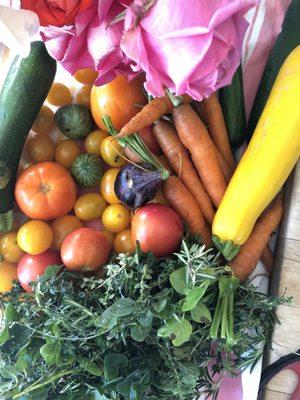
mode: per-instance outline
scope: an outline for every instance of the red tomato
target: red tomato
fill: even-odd
[[[18,205],[23,213],[32,219],[43,220],[47,220],[57,218],[67,214],[74,206],[76,199],[76,185],[73,179],[66,169],[57,163],[51,162],[43,162],[32,166],[23,171],[18,180],[15,189],[15,197]]]
[[[17,271],[18,278],[19,282],[25,291],[32,292],[32,289],[28,283],[36,281],[38,277],[44,274],[46,269],[49,265],[61,265],[61,260],[58,254],[50,250],[48,250],[43,253],[36,255],[27,254],[23,255],[18,264]]]
[[[100,232],[90,228],[81,228],[74,231],[67,236],[62,244],[61,253],[62,260],[68,270],[84,272],[94,271],[104,265],[108,258],[110,253],[110,246],[108,241],[104,235]]]
[[[139,209],[138,209],[133,218],[132,223],[132,237],[134,242],[139,241],[142,251],[147,252],[151,250],[156,257],[164,257],[170,255],[177,250],[181,242],[183,234],[183,225],[179,216],[172,208],[159,204],[149,204]]]

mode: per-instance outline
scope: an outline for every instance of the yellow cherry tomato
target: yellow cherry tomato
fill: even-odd
[[[116,236],[114,240],[114,251],[119,254],[120,253],[127,253],[132,254],[135,250],[136,246],[132,239],[132,234],[131,229],[126,229],[126,230],[119,232]]]
[[[128,209],[123,205],[121,204],[112,204],[105,209],[102,216],[102,222],[105,229],[113,233],[117,233],[126,229],[129,224],[130,220],[130,217]]]
[[[116,204],[120,203],[120,201],[117,197],[114,190],[114,186],[117,175],[120,169],[118,168],[112,168],[107,170],[104,174],[100,184],[100,191],[105,200],[110,204]]]
[[[119,167],[123,166],[126,162],[126,160],[121,156],[124,155],[124,150],[122,146],[113,137],[109,136],[109,137],[103,139],[100,146],[100,153],[104,161],[109,165],[113,167]]]
[[[42,253],[48,249],[51,245],[53,240],[53,234],[52,230],[48,224],[42,221],[37,220],[33,220],[28,222],[21,226],[18,232],[17,237],[17,242],[19,247],[24,251],[30,254],[36,255]]]
[[[85,221],[91,221],[101,217],[107,205],[105,200],[100,194],[96,193],[88,193],[79,197],[76,202],[74,208],[75,214],[80,220]]]
[[[76,71],[75,75],[74,73],[74,78],[79,82],[85,84],[92,85],[97,77],[98,75],[98,73],[96,71],[89,68],[84,68]]]
[[[76,216],[70,215],[65,215],[65,216],[57,218],[58,219],[53,220],[51,224],[51,228],[53,232],[53,237],[52,248],[56,249],[56,250],[60,251],[61,249],[62,244],[66,236],[73,231],[82,227],[82,223]]]
[[[49,92],[47,97],[47,101],[51,104],[55,106],[61,106],[69,104],[72,102],[72,98],[70,90],[64,84],[58,83],[54,83],[51,88]]]
[[[12,288],[14,279],[15,280],[17,280],[17,267],[14,265],[10,263],[3,261],[4,262],[0,262],[0,293],[9,292]]]
[[[107,239],[109,243],[111,248],[112,248],[114,244],[114,240],[115,236],[113,233],[106,230],[103,230],[102,233]]]
[[[48,134],[54,129],[55,125],[54,117],[54,113],[48,106],[44,105],[43,105],[32,127],[32,130],[37,133],[44,134]]]
[[[18,263],[20,259],[24,253],[20,248],[17,243],[17,233],[15,232],[10,232],[3,235],[0,242],[0,253],[4,261],[6,261],[10,263]]]
[[[69,139],[67,139],[60,141],[57,145],[55,151],[55,161],[61,165],[68,169],[71,169],[74,162],[80,153],[80,148],[78,144],[74,141]]]
[[[52,161],[54,159],[55,151],[55,145],[51,138],[47,135],[43,134],[37,134],[37,135],[28,139],[26,145],[28,156],[31,162],[36,163],[48,161]]]
[[[78,92],[76,96],[76,103],[82,104],[89,108],[90,108],[90,95],[92,87],[91,85],[84,85]]]
[[[103,140],[107,137],[108,137],[108,133],[101,130],[95,130],[88,135],[85,141],[85,147],[87,152],[99,155],[100,151],[100,146]]]

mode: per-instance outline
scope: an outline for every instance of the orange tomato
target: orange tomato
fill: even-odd
[[[32,166],[23,171],[17,181],[15,189],[15,197],[18,205],[24,214],[33,219],[47,220],[57,218],[67,214],[74,206],[76,199],[76,185],[73,179],[66,169],[54,162],[44,162]]]
[[[130,217],[128,209],[125,206],[121,204],[112,204],[105,209],[102,215],[102,223],[105,229],[113,233],[117,233],[121,231],[126,229],[129,224],[130,221]]]
[[[116,204],[120,203],[120,201],[117,197],[114,190],[114,184],[118,173],[120,169],[118,168],[109,168],[104,174],[100,184],[100,191],[107,203],[112,204]]]
[[[106,208],[107,204],[103,197],[97,193],[86,193],[78,198],[74,206],[75,215],[82,221],[91,221],[101,217],[105,208]]]
[[[69,104],[72,102],[72,98],[71,93],[67,86],[63,84],[59,83],[54,83],[51,88],[49,92],[47,97],[47,101],[51,104],[55,106],[61,106]]]
[[[106,230],[103,230],[102,233],[106,238],[108,241],[111,248],[112,248],[114,244],[114,240],[115,236],[113,233]]]
[[[106,127],[102,120],[102,116],[106,115],[110,116],[116,129],[119,130],[135,115],[139,112],[140,107],[136,105],[144,105],[148,102],[143,92],[143,84],[144,78],[140,76],[129,82],[125,76],[119,75],[111,82],[102,86],[93,86],[91,93],[91,109],[94,120],[102,130],[107,131]]]
[[[76,103],[82,104],[89,108],[90,108],[90,97],[92,86],[90,85],[84,85],[78,92],[76,96]]]
[[[119,144],[117,140],[113,140],[115,139],[109,135],[108,137],[104,138],[100,146],[100,153],[102,158],[109,166],[114,167],[120,167],[126,164],[126,160],[121,156],[124,154],[124,148]]]
[[[84,68],[76,71],[75,75],[74,73],[74,78],[79,82],[85,84],[92,85],[97,77],[98,75],[98,73],[96,71],[89,68]]]
[[[9,292],[12,288],[14,279],[15,280],[17,280],[17,267],[14,265],[10,263],[6,262],[0,262],[0,293]]]
[[[32,130],[37,133],[48,134],[52,131],[55,126],[54,115],[53,111],[47,106],[43,105],[32,127]]]
[[[43,252],[47,250],[51,245],[53,238],[53,234],[52,230],[46,222],[35,220],[33,221],[29,221],[22,225],[18,232],[17,237],[17,241],[18,245],[24,252],[35,255]]]
[[[108,135],[108,133],[101,130],[95,130],[88,135],[85,141],[85,147],[87,152],[99,155],[100,151],[100,146],[102,142]]]
[[[126,229],[126,230],[119,232],[116,236],[114,240],[114,251],[119,254],[120,253],[127,253],[132,254],[135,250],[136,246],[132,239],[132,233],[130,229]]]
[[[74,162],[77,157],[80,153],[80,148],[78,144],[74,141],[69,139],[67,139],[60,141],[57,145],[55,151],[55,161],[64,167],[68,169],[71,169]]]
[[[18,245],[17,240],[17,233],[15,232],[9,232],[5,234],[1,237],[0,244],[0,249],[1,257],[2,255],[4,261],[6,261],[10,263],[17,263],[20,259],[24,253],[20,248]]]
[[[51,226],[53,233],[53,238],[52,247],[60,252],[62,244],[66,236],[73,231],[82,227],[82,223],[81,222],[76,216],[70,215],[66,215],[62,217],[60,217],[52,221]]]
[[[55,151],[55,145],[51,138],[44,134],[37,134],[36,136],[29,138],[26,144],[28,156],[31,162],[36,163],[48,161],[52,161],[54,159]]]

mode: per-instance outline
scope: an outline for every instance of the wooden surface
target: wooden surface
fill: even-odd
[[[276,252],[276,259],[273,276],[271,282],[271,294],[282,295],[287,289],[286,294],[293,297],[292,304],[279,306],[277,312],[282,325],[277,325],[274,332],[272,340],[272,349],[267,352],[265,359],[265,366],[272,363],[282,356],[295,352],[300,349],[300,162],[293,173],[288,180],[285,191],[285,213],[283,222],[280,230]],[[264,400],[288,400],[296,385],[297,379],[292,371],[284,371],[278,375],[268,384]]]

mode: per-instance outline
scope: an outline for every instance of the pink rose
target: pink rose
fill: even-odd
[[[207,1],[193,0],[135,0],[126,12],[125,29],[121,45],[122,50],[133,63],[135,71],[142,71],[146,72],[146,90],[155,96],[163,96],[167,87],[177,95],[188,94],[199,101],[221,87],[229,84],[236,69],[240,62],[242,43],[245,32],[248,25],[244,17],[245,12],[255,4],[257,0],[211,0]]]

